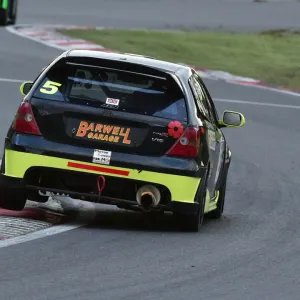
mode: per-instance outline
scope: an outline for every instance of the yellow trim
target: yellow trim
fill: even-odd
[[[204,212],[207,213],[211,211],[216,209],[217,208],[217,204],[219,199],[219,191],[217,190],[215,191],[215,195],[211,200],[210,195],[208,191],[206,193],[206,199],[205,208]]]
[[[52,95],[58,92],[59,88],[62,84],[60,83],[55,82],[51,81],[46,81],[42,88],[40,88],[40,92],[46,94]],[[50,89],[50,91],[48,90],[46,89]]]
[[[23,82],[20,87],[20,93],[24,96],[25,96],[24,89],[24,85],[25,87],[26,82]]]
[[[5,175],[17,178],[23,178],[27,169],[34,166],[54,168],[90,173],[99,174],[110,176],[127,178],[129,179],[138,180],[160,184],[162,184],[169,188],[172,196],[172,201],[175,201],[189,203],[194,203],[194,199],[200,182],[200,178],[189,177],[148,171],[141,171],[134,169],[129,169],[97,164],[89,163],[42,155],[20,152],[12,150],[5,150]],[[69,162],[79,163],[94,166],[108,168],[115,170],[121,170],[130,172],[128,176],[118,175],[86,170],[77,170],[67,166]]]
[[[25,92],[24,94],[24,89],[25,85],[30,83],[30,84],[34,83],[30,81],[26,81],[22,83],[20,87],[20,93],[24,96],[26,96]]]
[[[244,115],[238,112],[234,111],[225,110],[222,115],[222,119],[218,121],[219,125],[221,125],[231,128],[239,128],[244,126],[246,122]],[[235,114],[239,114],[241,117],[241,121],[240,125],[231,125],[227,124],[223,121],[224,119],[224,114],[227,112],[233,113]]]

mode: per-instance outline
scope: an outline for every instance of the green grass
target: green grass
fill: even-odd
[[[279,30],[255,34],[223,33],[219,32],[193,32],[189,31],[169,32],[164,32],[140,30],[63,30],[59,32],[73,37],[80,38],[95,42],[107,48],[119,51],[153,56],[159,59],[167,60],[173,62],[180,62],[209,69],[226,71],[236,75],[244,76],[262,80],[272,84],[288,88],[300,88],[300,34],[296,32],[283,31]]]

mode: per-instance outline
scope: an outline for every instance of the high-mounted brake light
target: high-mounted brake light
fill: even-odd
[[[18,110],[16,114],[13,126],[13,128],[16,132],[30,134],[37,135],[41,135],[41,133],[36,122],[31,106],[31,104],[27,102],[22,102],[18,109]]]
[[[192,158],[197,157],[200,149],[200,129],[197,127],[187,127],[186,129],[178,140],[173,146],[167,153],[167,155],[172,156],[177,156],[181,157]]]

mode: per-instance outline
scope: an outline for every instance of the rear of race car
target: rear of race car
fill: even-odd
[[[47,201],[42,193],[49,192],[60,194],[66,194],[75,199],[116,205],[123,208],[136,207],[145,211],[159,209],[173,211],[179,210],[194,213],[198,208],[196,199],[202,178],[206,168],[200,166],[201,145],[202,133],[201,128],[190,125],[187,96],[172,74],[157,69],[125,62],[93,58],[64,56],[58,58],[41,73],[20,105],[6,139],[0,178],[0,206],[9,209],[22,210],[28,198],[37,201]]]

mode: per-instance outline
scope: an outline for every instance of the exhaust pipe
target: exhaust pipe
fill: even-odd
[[[136,197],[137,202],[142,209],[144,211],[148,212],[150,211],[158,205],[161,199],[161,195],[160,192],[155,186],[151,185],[145,185],[141,187],[140,187],[137,192]]]

